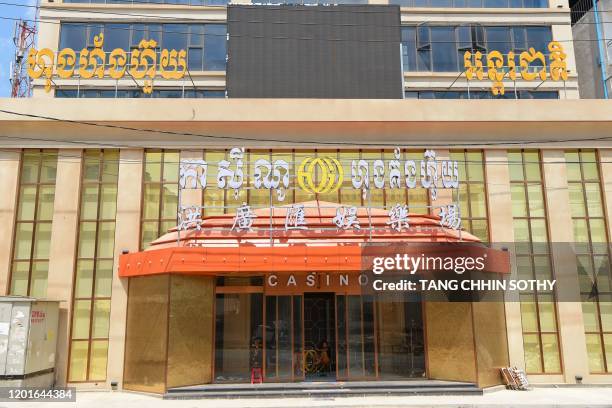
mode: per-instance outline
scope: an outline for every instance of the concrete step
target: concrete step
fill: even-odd
[[[164,399],[195,399],[218,398],[261,398],[284,397],[331,397],[381,395],[482,395],[483,391],[472,383],[433,381],[398,381],[344,382],[324,382],[312,383],[308,382],[292,383],[238,384],[213,384],[169,389],[164,395]]]

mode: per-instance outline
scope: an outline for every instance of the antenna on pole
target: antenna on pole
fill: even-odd
[[[18,20],[15,25],[13,40],[15,47],[15,54],[13,62],[11,64],[11,74],[10,78],[11,88],[11,97],[16,98],[30,97],[32,92],[32,84],[31,80],[27,75],[27,55],[30,49],[34,44],[36,31],[36,27],[23,20]]]

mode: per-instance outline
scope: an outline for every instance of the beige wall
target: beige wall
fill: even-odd
[[[507,150],[485,150],[485,161],[488,201],[489,224],[491,243],[509,243],[514,242],[514,231],[508,162]],[[518,291],[509,292],[505,300],[505,310],[508,354],[510,365],[525,368],[522,334],[521,314]],[[511,271],[511,278],[516,280],[517,274],[514,248],[510,247]]]
[[[107,372],[107,386],[110,386],[111,382],[117,382],[118,386],[122,387],[127,307],[128,279],[118,277],[118,264],[120,255],[124,251],[135,252],[139,251],[140,235],[140,227],[143,166],[143,149],[121,149],[118,178],[118,187],[115,238],[114,264],[109,333],[109,342]]]
[[[10,287],[10,273],[14,232],[15,220],[17,208],[18,188],[20,165],[21,156],[19,150],[6,150],[0,152],[0,188],[0,225],[3,225],[3,231],[0,235],[0,296],[9,293]]]
[[[56,380],[57,384],[61,385],[66,383],[67,377],[72,297],[72,286],[77,248],[78,222],[79,212],[82,151],[73,149],[60,149],[58,156],[55,197],[50,250],[47,295],[49,299],[60,301],[60,307]]]

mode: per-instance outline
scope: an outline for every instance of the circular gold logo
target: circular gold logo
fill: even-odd
[[[328,157],[320,157],[316,158],[306,158],[299,165],[297,173],[297,181],[300,188],[308,192],[322,194],[333,192],[338,190],[342,184],[343,180],[343,169],[340,163],[336,158]],[[317,175],[319,176],[317,183]]]

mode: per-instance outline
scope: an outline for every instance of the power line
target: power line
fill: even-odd
[[[443,159],[439,159],[438,163],[445,161],[451,161],[467,165],[492,166],[518,166],[524,164],[552,165],[583,164],[612,164],[612,161],[604,161],[600,160],[592,161],[576,161],[566,160],[560,161],[526,160],[498,162],[488,162],[484,160],[463,160],[450,157]],[[376,160],[390,161],[396,159],[389,157],[384,157],[382,149],[360,150],[356,153],[355,158],[336,158],[341,162],[347,163],[356,160],[365,160],[369,164]],[[104,163],[151,164],[180,164],[183,160],[165,160],[159,161],[143,159],[110,159],[105,158]],[[60,152],[61,148],[26,148],[18,149],[25,152],[37,150],[43,154],[48,153],[58,158],[85,159],[83,155]],[[137,147],[143,150],[143,153],[158,153],[162,152],[180,154],[180,149],[154,148],[145,148],[138,146],[129,146],[133,149]],[[301,154],[300,150],[291,152],[281,151],[275,151],[275,149],[266,149],[265,153],[274,159],[274,155]],[[204,154],[215,153],[228,153],[230,148],[214,149],[203,148],[199,150]],[[318,149],[316,153],[331,154],[344,152],[339,149]],[[247,173],[254,168],[254,162],[249,160],[243,167]],[[422,154],[425,150],[417,152],[406,150],[415,150],[410,148],[404,148],[403,155],[416,154]],[[426,159],[405,156],[398,159],[401,163],[411,159],[417,161]],[[528,185],[542,185],[542,180],[523,180]],[[363,158],[360,154],[380,153],[380,157]],[[0,148],[0,152],[15,153],[16,149]],[[463,154],[465,150],[447,149],[452,153]],[[518,153],[525,149],[508,149],[507,153]],[[506,186],[506,183],[493,183],[487,180],[486,185],[495,185]],[[467,149],[467,152],[483,152],[483,149]],[[539,153],[539,149],[527,149],[527,152]],[[298,161],[293,161],[288,163],[295,168]],[[469,183],[470,179],[459,180],[459,183]],[[260,149],[255,149],[259,160],[261,153]],[[0,138],[13,138],[12,136],[0,135]],[[580,149],[567,149],[566,152],[578,151]],[[290,178],[296,178],[295,174],[290,174]],[[117,149],[113,148],[110,150],[118,150],[121,145],[117,145]],[[254,153],[247,149],[247,154]],[[193,151],[193,147],[186,150]],[[7,159],[0,159],[2,161]]]
[[[179,132],[167,130],[142,128],[76,120],[66,119],[48,116],[24,113],[0,109],[0,113],[12,115],[72,124],[121,130],[143,133],[152,133],[176,136],[187,136],[208,139],[217,139],[225,141],[234,140],[253,143],[258,142],[275,143],[295,145],[304,145],[349,146],[354,147],[365,146],[372,146],[376,147],[385,146],[396,147],[398,143],[388,143],[344,142],[342,141],[334,142],[321,141],[317,142],[298,140],[291,140],[260,138],[252,138],[236,136],[226,136],[194,133],[190,132]],[[612,140],[612,136],[600,136],[602,137],[584,138],[552,139],[539,141],[531,140],[494,142],[462,143],[452,143],[452,146],[466,146],[470,147],[479,146],[497,146],[520,145],[535,144],[539,145],[544,144],[552,144],[593,141],[607,141]],[[448,148],[451,143],[416,143],[406,147],[432,147],[432,146]],[[48,140],[60,143],[66,141],[56,140]],[[33,138],[35,140],[45,141],[43,139]],[[14,138],[19,140],[21,137],[15,136]],[[123,146],[126,148],[135,146]]]

